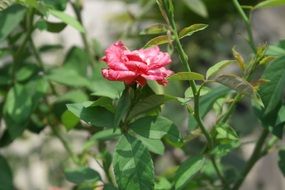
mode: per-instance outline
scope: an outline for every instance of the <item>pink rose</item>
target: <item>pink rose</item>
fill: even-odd
[[[152,48],[136,50],[132,51],[128,50],[122,42],[118,41],[105,50],[105,56],[101,59],[108,64],[109,68],[102,70],[102,74],[106,79],[114,81],[122,81],[128,84],[137,83],[142,86],[146,85],[146,80],[153,80],[157,81],[160,85],[166,85],[168,81],[165,79],[173,73],[172,71],[165,68],[165,66],[171,63],[171,59],[168,53],[161,52],[158,46]]]

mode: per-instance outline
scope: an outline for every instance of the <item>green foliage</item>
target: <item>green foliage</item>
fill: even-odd
[[[178,169],[175,176],[175,189],[180,190],[178,189],[183,189],[190,181],[193,176],[194,175],[201,170],[204,164],[204,158],[200,156],[194,156],[196,157],[191,157],[184,161]]]
[[[12,190],[14,189],[13,184],[13,177],[11,169],[8,163],[5,158],[1,155],[0,156],[0,181],[1,187],[0,185],[0,190]]]
[[[208,69],[206,74],[206,78],[209,79],[209,78],[214,76],[215,75],[221,70],[225,67],[231,64],[232,63],[234,62],[231,60],[224,60],[222,61],[221,61],[217,63]]]
[[[254,87],[248,82],[240,77],[236,75],[230,74],[223,74],[225,75],[221,75],[216,78],[215,81],[220,83],[240,93],[245,95],[249,95],[249,96],[254,94],[255,92]]]
[[[189,9],[197,14],[202,17],[208,17],[208,12],[206,7],[202,0],[183,0],[183,1],[185,4]]]
[[[284,177],[285,175],[285,150],[280,150],[279,153],[279,159],[278,164],[281,171]]]
[[[114,125],[114,114],[105,108],[101,106],[92,106],[93,102],[83,102],[85,103],[68,104],[67,106],[68,110],[83,121],[90,125],[97,127],[103,127],[112,128]]]
[[[187,37],[188,37],[199,31],[206,29],[209,26],[205,24],[194,24],[188,27],[183,28],[179,33],[179,38],[181,39]]]
[[[87,183],[94,187],[96,186],[96,182],[102,179],[101,178],[99,174],[99,173],[94,170],[90,168],[89,168],[81,167],[83,168],[70,169],[66,169],[64,172],[67,180],[71,182],[82,186],[86,186]]]
[[[285,5],[285,1],[283,0],[267,0],[263,1],[258,4],[254,7],[255,9],[268,8],[280,6]]]
[[[172,75],[167,79],[171,80],[204,80],[204,76],[198,73],[192,72],[179,72],[177,73],[176,73]]]
[[[128,135],[122,136],[117,145],[116,148],[113,161],[115,174],[117,183],[120,189],[130,190],[134,189],[143,190],[149,190],[153,189],[154,183],[154,177],[153,164],[150,155],[144,145],[140,141],[135,139],[135,138]]]
[[[0,12],[0,41],[3,41],[10,33],[14,31],[22,20],[24,16],[25,12],[25,10],[22,6],[18,5],[14,5]]]
[[[63,22],[73,27],[79,31],[83,33],[85,32],[85,31],[82,25],[74,18],[63,12],[52,9],[49,9],[48,12],[48,14],[50,14],[54,16]]]
[[[273,112],[275,112],[277,107],[280,106],[282,94],[284,90],[285,82],[285,69],[284,67],[285,57],[283,56],[275,60],[268,66],[264,72],[262,78],[268,81],[263,85],[261,87],[259,91],[262,100],[265,107],[264,110],[264,118]]]

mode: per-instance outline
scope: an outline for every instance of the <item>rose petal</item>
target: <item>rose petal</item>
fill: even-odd
[[[104,58],[103,56],[103,61],[105,61],[111,69],[117,70],[121,70],[125,71],[128,70],[124,63],[127,59],[126,55],[125,57],[124,55],[124,51],[127,50],[127,49],[121,41],[119,41],[113,44],[108,48],[107,48],[105,52],[106,56]]]
[[[171,61],[170,57],[168,53],[159,52],[156,56],[150,58],[149,70],[150,69],[155,69],[166,66],[167,65],[171,63]]]
[[[125,63],[125,64],[129,70],[130,70],[137,73],[137,74],[146,73],[148,69],[148,67],[145,63],[137,61],[129,61]]]
[[[106,79],[114,81],[123,81],[129,84],[130,83],[131,83],[137,78],[137,74],[135,72],[129,71],[118,71],[110,69],[103,69],[102,72],[102,74]]]

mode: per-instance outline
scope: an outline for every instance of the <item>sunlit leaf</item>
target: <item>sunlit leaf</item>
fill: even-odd
[[[186,186],[189,181],[193,176],[194,175],[201,170],[204,164],[205,160],[202,156],[197,156],[195,157],[191,157],[189,158],[181,164],[176,173],[175,178],[175,189],[180,190],[181,190]]]
[[[144,47],[147,48],[145,47],[150,47],[164,44],[169,43],[173,40],[169,39],[169,36],[167,35],[161,35],[163,36],[159,36],[152,39],[148,41]]]
[[[234,62],[233,60],[224,60],[222,61],[221,61],[217,63],[208,69],[206,73],[206,78],[208,79],[216,74],[225,67]]]
[[[265,107],[264,114],[267,115],[271,112],[275,110],[278,105],[281,101],[282,93],[284,92],[285,82],[285,66],[284,68],[285,62],[285,56],[283,56],[275,60],[270,64],[269,64],[264,72],[262,78],[269,81],[269,82],[266,83],[260,86],[259,93]]]
[[[187,6],[190,10],[194,12],[200,16],[205,18],[208,17],[208,12],[206,7],[203,1],[201,0],[183,0],[183,1]]]
[[[190,36],[195,33],[202,30],[206,29],[209,26],[206,24],[194,24],[188,27],[183,28],[179,33],[179,37],[180,39],[186,37]]]
[[[162,24],[154,24],[146,28],[141,32],[139,33],[142,35],[150,35],[157,34],[166,33],[168,29],[167,26],[168,25]]]
[[[90,168],[84,167],[80,168],[72,169],[66,169],[64,172],[67,180],[76,184],[80,184],[84,182],[89,181],[91,180],[95,182],[96,181],[100,180],[101,178],[98,172]]]
[[[245,64],[243,56],[234,48],[233,47],[232,52],[234,57],[238,63],[242,71],[246,70],[245,69]]]
[[[204,76],[201,74],[193,72],[179,72],[174,74],[167,78],[170,80],[204,80]]]
[[[83,33],[85,32],[84,28],[83,27],[74,17],[70,16],[67,14],[61,11],[58,11],[53,9],[49,9],[48,12],[50,14],[56,17],[62,21],[63,22],[73,27],[79,31]]]
[[[267,0],[263,1],[258,4],[253,8],[257,9],[266,8],[270,8],[280,6],[285,5],[285,0]]]
[[[153,189],[154,185],[154,172],[153,163],[150,155],[148,151],[144,145],[140,141],[135,139],[135,138],[128,135],[123,135],[119,141],[116,147],[114,157],[113,159],[114,171],[117,183],[120,189],[129,190],[140,190]]]
[[[22,6],[18,5],[14,5],[0,12],[0,41],[1,41],[7,37],[11,32],[13,32],[22,20],[24,18],[25,10]]]

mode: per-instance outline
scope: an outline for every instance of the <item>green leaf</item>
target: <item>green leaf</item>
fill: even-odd
[[[37,65],[33,64],[25,64],[24,66],[19,69],[16,73],[16,78],[18,82],[19,80],[19,82],[27,80],[37,73],[39,71],[39,67]]]
[[[124,84],[122,82],[114,81],[110,81],[103,78],[101,71],[105,66],[105,64],[101,64],[99,63],[95,65],[93,76],[91,83],[89,86],[89,89],[93,92],[92,95],[99,96],[110,97],[108,98],[114,99],[119,98],[125,88]]]
[[[74,128],[79,123],[79,119],[71,112],[67,110],[61,115],[61,121],[63,125],[64,125],[67,130],[70,130]]]
[[[285,0],[265,0],[267,1],[263,1],[258,4],[254,7],[254,9],[269,8],[280,6],[285,5]]]
[[[25,10],[22,6],[18,5],[14,5],[0,12],[0,42],[8,36],[11,32],[15,31],[16,28],[22,20],[24,18]]]
[[[48,82],[44,79],[38,78],[34,78],[34,80],[27,83],[25,85],[17,84],[9,90],[4,107],[4,118],[10,135],[12,139],[13,139],[21,135],[24,130],[27,126],[28,119],[33,111],[37,106],[39,102],[44,95],[48,89]]]
[[[280,150],[279,153],[279,159],[278,163],[280,170],[285,178],[285,150]]]
[[[88,55],[87,54],[85,50],[81,48],[77,47],[72,47],[68,52],[66,57],[64,61],[64,68],[76,71],[79,75],[84,76],[82,77],[86,76],[87,71],[87,67],[89,63]]]
[[[56,17],[62,21],[63,22],[71,26],[76,29],[82,33],[85,33],[85,31],[82,25],[74,18],[63,12],[52,9],[50,9],[49,8],[48,13]]]
[[[67,180],[76,184],[80,184],[84,182],[92,180],[93,181],[97,181],[101,180],[101,178],[98,172],[90,168],[84,167],[80,168],[74,169],[66,169],[64,172]]]
[[[78,89],[76,90],[71,90],[64,94],[59,96],[56,101],[57,102],[65,102],[65,101],[77,103],[88,101],[88,97],[82,90]]]
[[[146,28],[141,32],[139,33],[142,35],[150,35],[157,34],[166,33],[168,29],[167,25],[163,24],[154,24]]]
[[[195,33],[199,31],[201,31],[207,28],[209,26],[206,24],[194,24],[188,27],[183,28],[179,33],[179,38],[181,39],[185,37],[191,36]]]
[[[153,163],[150,155],[148,151],[145,146],[143,146],[141,142],[133,137],[128,135],[124,135],[126,136],[122,136],[117,145],[114,155],[113,163],[114,167],[114,171],[116,179],[119,189],[130,190],[152,190],[154,186],[154,172]]]
[[[206,74],[206,78],[208,79],[213,76],[215,75],[221,70],[225,67],[234,62],[233,60],[224,60],[222,61],[221,61],[212,66],[207,70]]]
[[[64,30],[67,25],[67,24],[61,22],[55,23],[57,22],[50,22],[46,21],[47,29],[48,32],[55,33],[59,33]]]
[[[227,124],[221,124],[215,126],[212,132],[214,137],[215,145],[214,149],[210,152],[218,157],[221,157],[226,155],[235,148],[236,148],[240,145],[239,138],[235,130],[232,128]]]
[[[141,100],[136,104],[135,105],[131,110],[129,115],[127,119],[130,119],[135,117],[141,114],[147,113],[147,112],[152,110],[156,108],[165,103],[165,102],[173,99],[174,98],[163,95],[151,95]]]
[[[91,148],[95,144],[99,141],[104,141],[113,139],[119,137],[121,134],[120,130],[115,130],[114,132],[114,129],[104,129],[104,130],[96,132],[89,140],[84,143],[83,148],[85,150],[87,150]]]
[[[251,96],[252,95],[255,93],[254,87],[249,83],[240,77],[232,74],[223,74],[225,75],[221,75],[216,78],[215,81],[220,83],[242,94]]]
[[[114,124],[114,114],[106,109],[102,107],[98,106],[89,106],[93,103],[91,102],[84,102],[86,103],[67,104],[67,106],[68,110],[74,114],[76,116],[88,124],[97,127],[103,127],[112,128]]]
[[[0,190],[14,190],[13,183],[13,177],[11,169],[8,163],[4,157],[0,155],[0,185],[1,183],[0,188]]]
[[[185,92],[184,94],[186,99],[187,99],[186,101],[190,99],[188,98],[193,98],[194,96],[193,92],[191,87],[188,87]],[[210,92],[210,88],[208,88],[204,86],[203,86],[200,91],[200,97],[205,95]],[[199,88],[200,88],[200,86],[196,86]]]
[[[163,155],[165,150],[164,144],[163,144],[161,140],[157,139],[152,139],[146,138],[142,136],[136,135],[136,138],[140,140],[145,147],[151,152],[156,154]]]
[[[279,56],[277,57],[281,56],[285,56],[285,49],[282,48],[278,46],[272,45],[268,46],[268,48],[266,54],[272,56]]]
[[[201,74],[193,72],[179,72],[174,74],[167,78],[170,80],[204,80],[204,76]]]
[[[115,130],[115,131],[112,129],[104,129],[104,130],[97,132],[88,140],[95,141],[100,141],[100,140],[102,141],[111,139],[120,136],[118,135],[122,135],[121,134],[120,130]]]
[[[164,44],[169,43],[172,41],[169,37],[168,35],[162,35],[157,37],[156,37],[148,41],[144,47],[145,48],[155,46]]]
[[[155,183],[155,185],[154,189],[157,190],[166,190],[171,189],[172,185],[165,177],[159,177]]]
[[[191,157],[184,161],[176,173],[175,178],[175,189],[180,190],[184,188],[185,186],[193,176],[194,175],[200,170],[201,170],[204,164],[205,160],[202,156],[198,156],[194,157]]]
[[[161,117],[147,117],[141,118],[135,121],[129,125],[129,128],[135,132],[137,134],[146,138],[155,139],[160,139],[168,133],[173,124],[173,122],[165,118],[160,116]]]
[[[269,64],[265,70],[263,75],[262,78],[269,81],[261,86],[259,90],[259,93],[261,97],[263,103],[265,107],[264,114],[264,115],[268,115],[276,109],[280,103],[282,98],[282,94],[284,90],[285,84],[285,66],[284,68],[285,62],[285,56],[283,56],[273,61]]]
[[[82,87],[89,86],[89,81],[78,73],[77,71],[71,68],[68,68],[60,67],[52,70],[48,73],[47,78],[52,81],[69,86],[78,87]]]
[[[205,18],[208,17],[208,12],[206,7],[202,0],[183,0],[183,1],[190,10],[194,12],[200,16]]]
[[[115,114],[114,127],[117,128],[122,120],[124,120],[128,112],[131,105],[131,102],[133,95],[134,92],[133,92],[132,88],[126,88],[123,92],[123,93],[120,98],[117,106]]]

